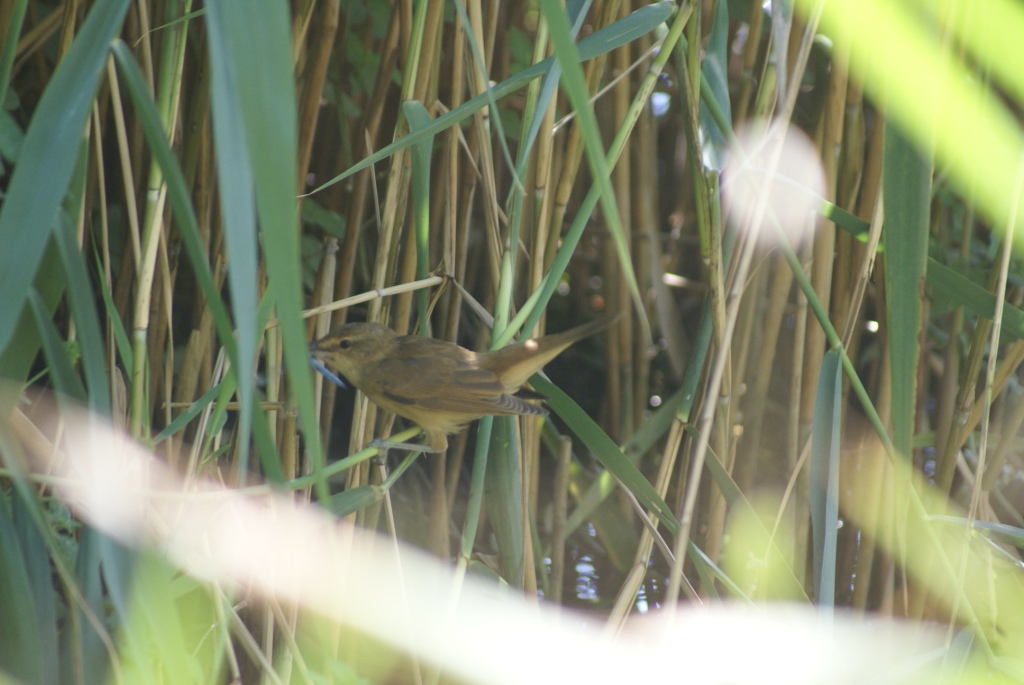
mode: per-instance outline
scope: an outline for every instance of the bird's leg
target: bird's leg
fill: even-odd
[[[417,451],[427,453],[442,453],[446,451],[446,448],[439,448],[421,444],[397,442],[379,439],[374,439],[370,444],[371,447],[376,447],[382,449],[394,449],[408,451]]]

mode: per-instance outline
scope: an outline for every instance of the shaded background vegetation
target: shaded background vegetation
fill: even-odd
[[[873,69],[902,34],[881,33],[878,55],[869,56],[836,5],[733,2],[387,2],[375,0],[226,3],[39,1],[0,5],[3,187],[0,232],[0,374],[16,382],[59,391],[110,417],[189,479],[207,475],[239,488],[269,479],[296,498],[427,549],[457,569],[506,582],[526,595],[590,610],[610,627],[677,601],[784,599],[939,622],[997,656],[1017,656],[1024,634],[1009,618],[1021,605],[1020,382],[1024,320],[1018,262],[1010,251],[1020,173],[1019,85],[1004,67],[1017,53],[992,27],[1022,24],[1013,6],[897,3],[926,43],[890,59],[885,80]],[[47,478],[23,473],[16,440],[4,438],[0,519],[0,599],[19,619],[0,631],[0,667],[26,682],[103,681],[113,645],[132,672],[198,681],[277,668],[287,680],[293,651],[325,669],[402,680],[413,667],[400,655],[372,668],[315,631],[316,618],[268,609],[236,612],[222,590],[178,578],[184,589],[159,606],[177,620],[139,630],[143,646],[123,641],[134,602],[175,575],[164,562],[130,551],[76,520],[50,496]],[[483,350],[520,332],[558,331],[608,313],[621,314],[610,330],[567,351],[534,386],[551,399],[551,421],[482,420],[437,457],[361,451],[371,439],[401,430],[360,397],[312,378],[303,346],[333,324],[367,318]],[[744,229],[762,222],[723,207],[720,175],[735,128],[791,121],[818,149],[826,188],[813,239],[796,246],[759,247]],[[941,121],[914,108],[970,74],[967,109]],[[956,116],[1004,135],[984,167],[975,162],[994,143],[965,132]],[[151,654],[180,644],[183,672],[168,671],[173,652]],[[935,59],[937,81],[918,69],[920,55]],[[222,627],[215,640],[202,638],[210,622]]]

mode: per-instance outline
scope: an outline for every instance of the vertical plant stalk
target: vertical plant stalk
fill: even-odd
[[[457,126],[446,132],[444,180],[443,232],[441,238],[441,267],[444,273],[453,275],[459,284],[466,277],[466,250],[469,230],[460,230],[459,205],[462,189],[459,182],[460,170],[459,144],[461,132]],[[431,465],[430,516],[430,540],[432,551],[444,560],[453,556],[449,530],[452,505],[450,498],[455,492],[457,482],[450,483],[446,472],[449,467],[449,455],[434,455]],[[451,98],[453,109],[462,104],[464,92],[465,26],[461,15],[456,14],[453,30]],[[446,304],[447,308],[442,329],[442,338],[454,342],[458,337],[462,298],[458,288],[448,288]],[[452,469],[452,478],[458,478],[459,469]]]
[[[107,64],[108,81],[110,85],[110,94],[122,174],[124,179],[126,214],[129,230],[130,246],[136,273],[140,272],[142,259],[141,244],[141,232],[135,188],[134,172],[131,162],[127,130],[119,83],[114,65],[113,57],[109,57]]]
[[[465,280],[466,248],[468,242],[468,230],[459,230],[466,222],[460,223],[460,200],[466,193],[460,178],[460,146],[461,132],[458,127],[452,127],[447,131],[446,150],[447,156],[445,190],[447,195],[444,207],[444,232],[442,238],[442,266],[444,273],[452,276],[459,284]],[[456,108],[463,103],[464,95],[465,29],[461,16],[457,14],[454,20],[451,63],[452,77],[451,108]],[[457,341],[460,316],[461,295],[457,288],[448,288],[447,309],[443,331],[443,340]],[[447,515],[444,524],[444,537],[447,541]]]
[[[147,339],[157,254],[163,229],[163,209],[166,197],[166,189],[159,164],[154,160],[151,164],[147,187],[147,206],[142,226],[141,259],[138,275],[133,321],[133,369],[131,407],[129,414],[129,433],[135,437],[142,437],[148,404],[146,389],[147,367]],[[177,105],[181,89],[183,64],[187,37],[188,21],[172,24],[165,40],[157,103],[159,115],[169,140],[173,139],[177,118]],[[184,5],[185,13],[189,11],[191,3]]]
[[[99,249],[100,273],[97,278],[102,279],[102,288],[109,293],[112,289],[112,274],[110,254],[108,203],[108,196],[106,185],[105,160],[103,150],[101,132],[101,121],[98,104],[93,102],[91,125],[95,132],[92,138],[94,145],[94,158],[96,162],[96,191],[99,197],[98,202],[100,214],[100,242]],[[117,314],[111,309],[106,318],[106,327],[107,364],[109,372],[109,384],[111,389],[118,387],[117,380],[122,382],[116,361],[117,348],[115,344],[115,336],[113,318]],[[119,406],[115,402],[111,409],[111,415],[115,422],[124,422],[127,413],[121,414],[120,409],[127,410],[123,404]],[[107,66],[109,77],[113,68],[113,59],[108,57]]]
[[[308,57],[299,103],[299,141],[298,186],[297,192],[301,195],[305,186],[321,105],[330,60],[335,44],[336,33],[339,26],[340,0],[327,0],[318,4],[318,21],[313,24],[316,33],[312,41],[312,55]],[[312,6],[309,11],[309,18],[313,15]],[[296,42],[295,49],[298,50],[300,44]]]
[[[331,298],[332,290],[336,277],[338,244],[336,239],[330,238],[324,241],[324,252],[318,272],[317,284],[314,293],[315,301],[320,305],[326,305]],[[314,330],[311,339],[316,340],[326,335],[331,326],[331,316],[330,312],[324,312],[313,320]],[[324,383],[323,374],[316,374],[314,378],[315,388],[318,405],[318,414],[323,418],[322,390]],[[325,428],[320,438],[325,446],[329,444],[329,432]],[[330,426],[322,421],[321,426]]]

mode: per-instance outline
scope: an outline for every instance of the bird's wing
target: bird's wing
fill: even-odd
[[[379,362],[368,385],[377,388],[387,401],[394,404],[443,412],[475,415],[525,413],[536,413],[542,410],[506,393],[494,371],[479,367],[474,353],[440,342],[436,345],[423,338],[414,345],[401,345],[387,358]]]

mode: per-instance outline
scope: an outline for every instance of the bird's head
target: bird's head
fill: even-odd
[[[360,383],[362,370],[388,353],[391,341],[398,335],[393,331],[381,325],[373,323],[350,323],[332,329],[327,335],[310,343],[310,355],[332,371],[344,376],[358,387]]]

